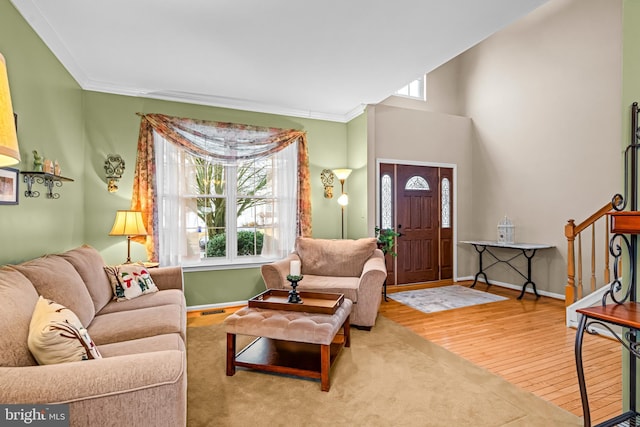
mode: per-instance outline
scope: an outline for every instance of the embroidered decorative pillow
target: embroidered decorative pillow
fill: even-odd
[[[44,365],[78,361],[101,358],[99,351],[76,315],[68,308],[40,296],[33,313],[29,328],[28,343],[29,350],[40,365]]]
[[[144,294],[157,292],[158,288],[153,281],[148,270],[144,265],[138,264],[124,264],[116,266],[104,266],[105,270],[109,276],[114,294],[114,298],[118,301],[122,301],[132,299]]]

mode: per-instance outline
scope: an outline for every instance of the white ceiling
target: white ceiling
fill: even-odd
[[[147,0],[11,0],[17,9],[81,86],[87,90],[146,97],[345,122],[359,114],[365,105],[380,102],[402,86],[439,66],[547,1],[543,0]]]

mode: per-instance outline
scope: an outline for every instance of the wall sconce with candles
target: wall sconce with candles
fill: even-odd
[[[124,172],[125,168],[125,163],[121,156],[116,154],[109,154],[105,162],[104,168],[106,173],[106,177],[107,181],[108,191],[112,193],[118,191],[118,182],[121,178]]]
[[[353,171],[350,169],[343,168],[341,169],[334,169],[333,172],[340,182],[341,184],[341,194],[338,199],[338,203],[340,204],[341,208],[341,238],[344,239],[344,212],[345,208],[348,204],[348,197],[344,190],[344,183],[351,173]]]
[[[19,151],[16,127],[16,120],[13,111],[11,100],[5,57],[0,53],[0,167],[3,167],[17,164],[21,160]]]

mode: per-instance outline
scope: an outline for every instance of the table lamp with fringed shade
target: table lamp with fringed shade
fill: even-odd
[[[16,164],[20,162],[20,155],[18,145],[15,121],[11,100],[6,64],[4,56],[0,53],[0,167],[8,166]]]
[[[127,258],[125,263],[131,263],[130,250],[130,245],[131,237],[134,236],[147,235],[147,232],[143,222],[141,212],[128,210],[117,210],[116,217],[112,229],[109,234],[111,236],[127,236]]]

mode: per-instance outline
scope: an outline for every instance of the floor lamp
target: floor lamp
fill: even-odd
[[[341,207],[341,238],[344,239],[344,214],[345,208],[348,204],[348,195],[344,191],[344,183],[353,170],[344,168],[342,169],[334,169],[333,172],[341,183],[341,194],[337,200]]]

